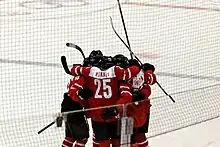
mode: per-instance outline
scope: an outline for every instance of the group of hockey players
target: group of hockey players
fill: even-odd
[[[73,76],[68,85],[68,91],[64,94],[64,98],[61,105],[61,113],[65,112],[76,111],[73,113],[68,113],[65,122],[65,137],[62,143],[62,147],[84,147],[88,141],[89,135],[89,126],[87,120],[89,117],[91,120],[93,135],[93,147],[116,147],[120,147],[120,117],[125,114],[129,117],[132,117],[134,121],[133,132],[129,143],[133,147],[148,147],[148,141],[146,135],[148,128],[150,112],[150,102],[149,97],[151,93],[150,85],[156,84],[156,76],[154,73],[155,67],[149,63],[141,64],[135,59],[129,59],[123,55],[119,54],[113,57],[109,56],[104,56],[100,50],[95,50],[90,53],[89,57],[85,58],[82,65],[80,64],[74,64],[71,70]],[[126,112],[123,112],[123,106],[126,106]]]

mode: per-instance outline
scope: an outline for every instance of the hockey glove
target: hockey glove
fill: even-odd
[[[147,63],[143,63],[145,64],[141,65],[141,69],[145,70],[143,71],[152,70],[153,73],[155,71],[155,67],[151,64]]]
[[[103,120],[107,120],[113,118],[119,114],[119,112],[117,108],[115,107],[110,107],[112,108],[107,108],[105,109],[103,114],[101,116]]]
[[[93,91],[89,88],[85,88],[81,89],[78,93],[79,98],[84,99],[82,100],[87,100],[93,96]]]
[[[145,99],[145,95],[143,94],[138,90],[137,91],[133,91],[132,94],[132,102],[135,102],[140,101]]]

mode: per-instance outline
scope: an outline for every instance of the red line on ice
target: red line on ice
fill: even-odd
[[[216,11],[220,12],[220,11],[219,9],[209,8],[195,7],[189,6],[173,5],[157,4],[149,4],[145,3],[133,2],[125,2],[122,4],[134,5],[138,6],[153,7],[165,8],[180,9],[194,10],[201,11]]]

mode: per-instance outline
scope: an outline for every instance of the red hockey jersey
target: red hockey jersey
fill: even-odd
[[[156,80],[156,76],[151,70],[145,71],[144,70],[140,70],[140,71],[135,77],[130,80],[130,84],[132,85],[133,90],[140,90],[141,93],[145,96],[145,100],[141,101],[137,103],[132,104],[128,106],[127,113],[128,116],[132,116],[134,120],[134,126],[135,128],[140,127],[145,123],[147,115],[150,113],[150,101],[149,97],[151,93],[151,89],[149,85],[151,85],[155,84]]]
[[[146,120],[147,115],[150,113],[150,101],[149,97],[151,93],[151,89],[149,85],[145,84],[144,83],[142,90],[141,88],[141,92],[144,96],[145,94],[145,100],[144,100],[130,104],[128,105],[127,110],[127,115],[133,117],[134,121],[134,128],[137,128],[143,126]]]
[[[87,87],[86,80],[83,76],[74,76],[70,81],[67,87],[68,91],[68,94],[72,99],[73,100],[80,103],[83,107],[84,108],[86,109],[90,107],[89,106],[88,100],[83,100],[78,97],[78,93],[83,87]]]
[[[131,78],[136,75],[139,71],[139,68],[135,66],[132,67],[127,69],[123,69],[117,66],[114,66],[104,71],[103,71],[96,67],[83,67],[75,65],[71,70],[72,73],[76,75],[82,75],[85,77],[86,81],[85,81],[87,85],[94,93],[93,97],[89,99],[89,104],[90,108],[94,108],[113,105],[120,104],[124,104],[132,101],[132,96],[130,91],[130,87],[126,86],[127,85],[122,85],[122,87],[119,87],[119,80],[127,80]],[[93,110],[90,112],[91,116],[91,119],[95,121],[108,121],[106,122],[116,121],[117,119],[115,118],[107,120],[102,120],[101,116],[105,109],[101,108],[99,109]],[[121,91],[121,93],[119,93],[119,88]],[[119,110],[121,110],[120,107]]]

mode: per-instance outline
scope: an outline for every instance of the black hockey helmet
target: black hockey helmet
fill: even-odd
[[[91,62],[88,56],[87,59],[86,57],[83,61],[83,64],[82,65],[86,67],[89,66],[91,66]]]
[[[99,50],[94,50],[90,53],[89,57],[92,57],[103,56],[103,53]]]
[[[103,56],[102,60],[101,61],[100,68],[103,70],[105,70],[115,65],[114,62],[114,61],[113,57],[109,56]]]
[[[101,59],[100,58],[92,57],[88,57],[86,58],[85,58],[83,62],[83,66],[94,66],[99,67],[99,65],[101,61]]]
[[[129,67],[129,61],[127,57],[121,54],[118,54],[113,57],[115,65],[119,66],[123,68],[127,67],[128,65]]]
[[[145,64],[141,65],[141,68],[146,71],[148,70],[152,70],[153,73],[155,71],[155,69],[154,65],[153,65],[149,63],[143,63]]]

